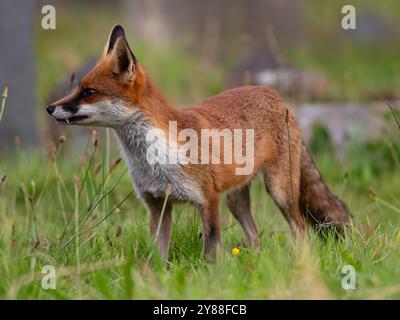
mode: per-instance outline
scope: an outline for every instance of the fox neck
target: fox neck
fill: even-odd
[[[171,121],[177,121],[180,116],[178,110],[171,106],[161,93],[149,79],[147,75],[145,77],[144,83],[141,87],[141,91],[140,98],[137,99],[139,109],[147,118],[150,124],[155,127],[159,128],[165,131],[168,131],[169,123]]]
[[[139,106],[135,107],[135,111],[128,122],[115,130],[119,140],[123,157],[127,166],[135,187],[137,194],[143,197],[145,193],[149,193],[156,197],[160,197],[164,196],[168,185],[172,186],[172,192],[171,196],[177,199],[188,200],[197,203],[202,202],[202,197],[199,187],[184,174],[182,167],[178,164],[158,163],[150,164],[147,158],[147,150],[152,142],[147,140],[147,134],[154,129],[160,129],[167,133],[168,131],[169,121],[178,121],[180,116],[178,111],[167,103],[167,102],[153,85],[149,84],[143,93],[142,99],[138,101]],[[168,152],[166,141],[160,141],[156,148],[162,152]]]
[[[131,96],[130,100],[132,104],[133,112],[129,119],[116,129],[117,134],[122,141],[130,140],[134,139],[136,148],[140,146],[137,144],[145,144],[141,147],[146,147],[145,134],[152,129],[160,129],[167,133],[168,131],[170,121],[177,121],[180,117],[179,111],[170,105],[153,83],[150,80],[148,76],[143,69],[139,66],[139,72],[134,85],[135,96]],[[131,140],[129,145],[132,145]]]

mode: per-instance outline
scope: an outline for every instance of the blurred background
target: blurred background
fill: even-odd
[[[342,30],[342,8],[349,1],[285,0],[230,0],[210,1],[179,0],[59,1],[24,1],[0,0],[0,87],[9,86],[9,95],[0,130],[0,153],[18,146],[51,148],[62,134],[79,136],[75,128],[69,132],[47,116],[45,109],[47,103],[64,95],[100,58],[110,29],[117,22],[125,27],[132,50],[166,97],[177,106],[191,104],[225,89],[246,84],[265,84],[275,87],[297,114],[306,140],[314,149],[327,146],[339,154],[345,151],[346,141],[374,141],[387,133],[386,117],[389,111],[387,103],[396,108],[400,94],[400,65],[398,61],[400,50],[400,2],[393,0],[376,1],[370,0],[352,0],[351,4],[356,8],[356,30]],[[45,30],[41,28],[42,6],[50,3],[56,7],[56,30]],[[71,83],[73,72],[76,80]]]

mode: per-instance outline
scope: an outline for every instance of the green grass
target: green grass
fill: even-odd
[[[202,257],[202,244],[199,236],[201,229],[199,215],[193,207],[183,204],[174,207],[174,223],[169,263],[163,264],[155,251],[150,234],[146,210],[131,192],[131,183],[123,163],[113,165],[119,156],[117,150],[107,148],[107,136],[104,132],[96,148],[90,138],[81,156],[77,150],[74,157],[62,150],[68,147],[69,141],[60,144],[55,155],[48,156],[40,152],[18,151],[14,154],[6,154],[0,163],[0,176],[7,175],[0,188],[0,297],[24,299],[121,298],[175,298],[179,299],[200,298],[224,298],[246,299],[287,298],[400,298],[400,255],[400,182],[398,169],[388,170],[394,163],[388,161],[377,174],[369,157],[375,157],[369,148],[359,146],[357,153],[366,162],[333,161],[329,152],[317,157],[318,165],[332,189],[345,200],[354,216],[356,229],[347,233],[342,242],[329,235],[325,240],[312,233],[304,246],[294,246],[286,223],[266,193],[259,178],[252,185],[252,206],[261,234],[262,250],[258,252],[243,245],[244,234],[223,203],[222,210],[223,243],[219,263],[207,264]],[[345,290],[341,288],[342,266],[352,264],[357,272],[357,290]],[[43,290],[41,268],[50,264],[56,268],[57,281],[55,290]],[[231,255],[233,246],[242,249],[237,257]]]

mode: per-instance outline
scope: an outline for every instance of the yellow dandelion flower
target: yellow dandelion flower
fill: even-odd
[[[240,252],[240,249],[236,247],[232,248],[232,254],[233,256],[237,256]]]

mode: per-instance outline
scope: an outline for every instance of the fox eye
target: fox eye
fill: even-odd
[[[90,96],[96,93],[97,91],[94,89],[90,88],[86,88],[82,91],[81,96],[81,98],[85,98]]]

